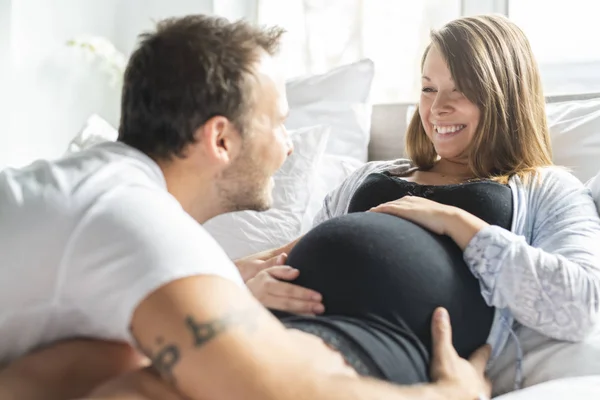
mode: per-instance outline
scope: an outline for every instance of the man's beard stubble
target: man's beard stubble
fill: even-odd
[[[266,211],[271,207],[270,194],[268,184],[271,176],[265,177],[266,174],[260,168],[261,163],[253,157],[249,151],[243,149],[241,154],[217,179],[216,184],[219,197],[225,212],[230,212],[247,210],[258,211]]]

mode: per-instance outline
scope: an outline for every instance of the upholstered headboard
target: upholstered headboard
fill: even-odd
[[[395,104],[383,104],[375,105],[372,111],[371,134],[371,138],[369,146],[369,160],[384,160],[397,158],[405,156],[404,149],[404,136],[407,126],[407,113],[412,104],[406,103],[402,104],[399,103]],[[586,94],[557,96],[551,96],[547,97],[547,103],[554,103],[595,98],[600,98],[600,93],[590,93]]]

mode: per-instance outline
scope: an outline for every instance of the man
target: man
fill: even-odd
[[[356,377],[339,355],[314,336],[285,329],[248,291],[236,267],[199,224],[221,213],[243,209],[266,210],[271,204],[272,176],[292,150],[283,124],[287,113],[284,79],[273,59],[282,33],[279,29],[263,30],[242,22],[232,23],[208,16],[190,16],[162,22],[155,33],[144,35],[125,72],[119,143],[108,143],[58,161],[40,161],[24,169],[4,171],[0,176],[0,247],[4,266],[0,282],[0,357],[9,362],[43,345],[56,345],[16,361],[0,375],[5,398],[69,398],[82,395],[106,379],[134,370],[99,388],[91,398],[136,399],[144,398],[235,399],[472,399],[487,389],[483,373],[488,351],[478,351],[471,363],[459,358],[452,347],[447,315],[441,310],[434,319],[435,355],[432,374],[437,383],[407,389]],[[152,369],[138,369],[145,364],[128,345],[137,346],[152,363]],[[105,342],[60,342],[78,337],[91,338]]]

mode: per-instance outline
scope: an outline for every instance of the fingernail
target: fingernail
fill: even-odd
[[[314,293],[313,295],[312,293],[311,299],[315,301],[320,301],[322,300],[322,296],[318,293]]]
[[[445,322],[444,323],[449,321],[449,317],[448,313],[445,309],[441,308],[440,310],[439,308],[436,314],[436,318],[441,322]]]
[[[317,314],[320,314],[324,312],[325,310],[324,306],[321,304],[320,304],[313,307],[313,311]]]

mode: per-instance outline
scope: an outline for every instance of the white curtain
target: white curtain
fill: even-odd
[[[11,90],[10,87],[12,70],[10,66],[10,30],[11,0],[0,0],[0,169],[3,164],[2,160],[6,159],[7,149],[7,141],[3,139],[9,135],[9,126],[10,113],[9,102]]]
[[[545,8],[543,18],[531,17],[538,13],[540,8],[539,2],[534,0],[515,0],[509,2],[509,17],[522,28],[528,37],[539,64],[546,94],[573,94],[591,92],[600,93],[600,25],[598,25],[597,0],[570,0],[557,3]]]
[[[259,0],[258,22],[281,25],[288,30],[282,56],[286,62],[288,75],[292,76],[324,72],[334,67],[366,57],[371,58],[375,62],[376,73],[371,99],[376,103],[399,102],[412,102],[417,98],[420,82],[420,61],[422,53],[429,40],[429,31],[461,15],[461,0],[294,0]]]

